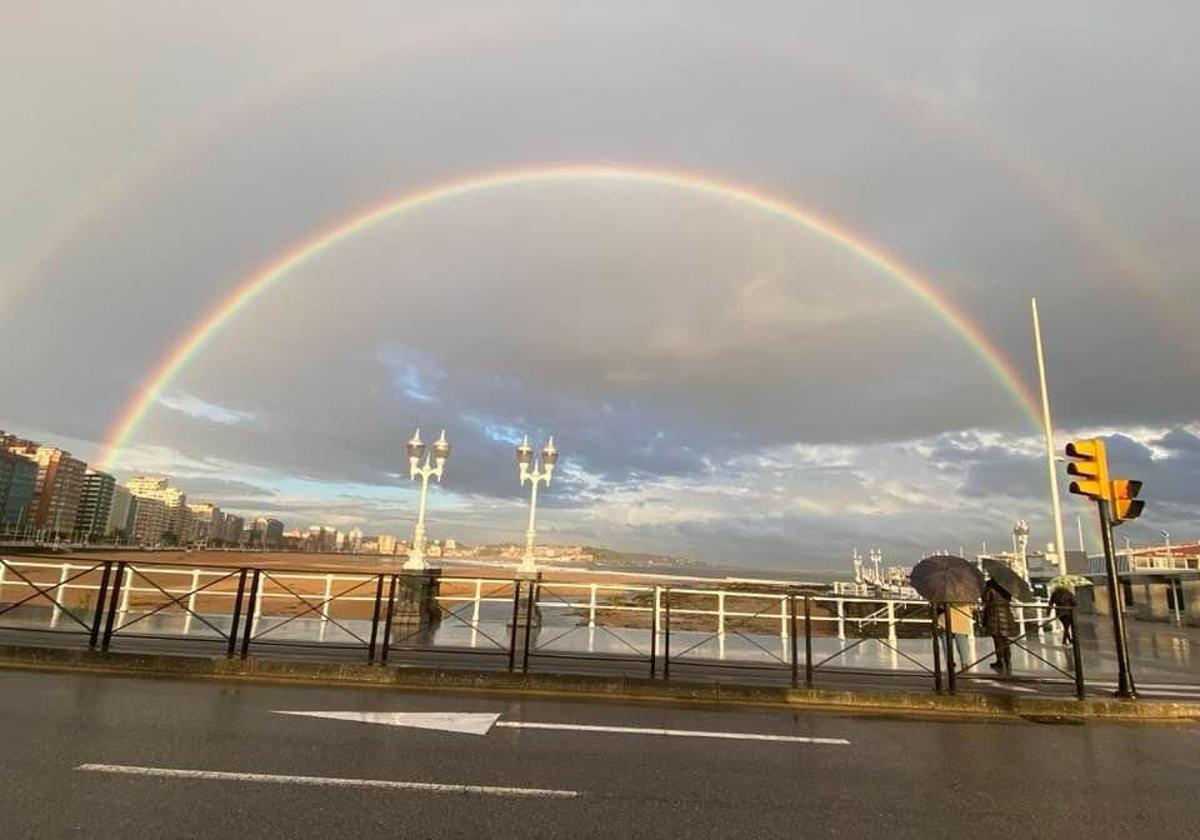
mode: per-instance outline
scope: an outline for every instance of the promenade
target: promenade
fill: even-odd
[[[1116,682],[1116,665],[1108,622],[1097,617],[1079,616],[1079,656],[1061,644],[1056,623],[1042,604],[1021,607],[1024,632],[1014,645],[1012,678],[1000,678],[989,668],[991,641],[974,637],[971,658],[953,686],[935,658],[929,606],[922,602],[800,594],[801,588],[713,581],[707,586],[675,580],[668,585],[589,579],[582,573],[565,580],[440,576],[433,623],[393,621],[404,577],[388,573],[183,565],[179,554],[173,563],[106,560],[98,556],[63,558],[29,557],[0,560],[0,643],[15,649],[54,649],[241,661],[389,666],[461,673],[576,675],[616,681],[925,694],[964,692],[1028,698],[1108,698]],[[1200,636],[1195,628],[1129,621],[1134,673],[1143,699],[1200,702],[1196,657]],[[245,562],[255,555],[231,555]]]

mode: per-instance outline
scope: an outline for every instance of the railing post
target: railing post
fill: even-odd
[[[1077,626],[1075,620],[1075,608],[1071,608],[1071,641],[1074,666],[1074,676],[1077,700],[1084,700],[1086,696],[1086,689],[1083,668],[1081,650],[1077,634]]]
[[[931,634],[933,649],[933,655],[935,690],[938,694],[942,693],[943,687],[943,677],[941,667],[941,662],[937,604],[931,601]]]
[[[597,602],[597,584],[593,582],[590,586],[589,617],[588,624],[588,629],[593,629],[595,626],[595,617]]]
[[[259,588],[260,580],[260,569],[254,569],[252,578],[248,603],[249,607],[245,624],[240,653],[240,658],[244,660],[248,656],[252,635],[255,629],[253,619],[258,610],[260,592]]]
[[[52,612],[50,627],[55,628],[60,620],[62,609],[58,604],[66,600],[66,594],[64,585],[68,579],[71,566],[69,562],[64,562],[61,569],[58,585],[55,588],[58,594]]]
[[[264,600],[265,583],[260,587],[256,587],[248,601],[247,626],[250,630],[251,635],[256,635],[262,614]],[[255,569],[255,578],[257,579],[259,571]]]
[[[806,593],[804,597],[805,641],[805,680],[806,688],[811,689],[814,687],[814,669],[812,652],[811,611],[811,595]]]
[[[478,577],[475,581],[471,626],[471,646],[475,647],[478,639],[482,593],[482,579]]]
[[[247,574],[247,570],[243,567],[239,572],[238,584],[235,597],[227,646],[227,658],[233,659],[236,649]]]
[[[384,574],[380,573],[377,577],[377,583],[373,608],[370,639],[368,649],[368,663],[374,665],[378,635],[380,612],[382,599]]]
[[[799,685],[799,672],[797,626],[796,603],[795,593],[791,593],[787,598],[789,626],[791,678],[791,688],[796,689]]]
[[[398,582],[397,575],[393,574],[389,583],[387,604],[380,661],[380,665],[386,665],[389,657],[396,591]]]
[[[513,604],[510,625],[510,642],[508,670],[511,674],[515,669],[516,648],[519,617],[519,607],[522,585],[520,579],[514,579],[513,583],[514,587]]]
[[[105,561],[102,575],[97,594],[89,640],[89,649],[95,649],[99,639],[100,627],[103,620],[105,603],[112,566],[112,561]],[[0,571],[6,567],[0,559]]]
[[[199,587],[200,569],[193,569],[191,583],[191,591],[188,597],[187,613],[184,622],[183,633],[185,636],[189,634],[196,605],[196,591]]]
[[[122,618],[128,613],[129,609],[132,588],[136,571],[135,567],[130,569],[130,574],[126,577],[122,591],[119,611]]]
[[[101,650],[108,651],[114,630],[114,624],[126,563],[121,560],[117,566],[113,582],[104,632],[101,643]]]
[[[718,592],[718,636],[723,639],[725,632],[725,598],[726,594],[723,590]]]
[[[660,586],[655,584],[653,595],[652,606],[651,608],[652,612],[650,634],[650,679],[654,679],[656,675],[656,662],[659,614],[658,610]]]
[[[837,616],[837,632],[839,641],[846,639],[845,632],[845,604],[844,600],[839,598],[836,602]],[[860,636],[861,634],[861,621],[860,623]]]
[[[663,676],[664,680],[669,680],[670,676],[670,660],[671,622],[670,595],[670,588],[668,587],[663,589],[664,648],[663,653]]]
[[[898,645],[896,624],[895,607],[895,602],[890,600],[887,603],[887,614],[889,643],[894,647]]]
[[[323,599],[320,614],[320,620],[323,625],[329,621],[329,609],[332,596],[333,575],[331,573],[325,575],[325,585]]]
[[[956,667],[952,628],[953,619],[950,613],[952,606],[946,603],[945,608],[945,634],[946,648],[945,653],[947,672],[947,692],[952,695],[956,693]]]
[[[524,646],[522,664],[522,673],[527,673],[529,664],[531,630],[533,614],[536,607],[538,592],[540,585],[540,574],[539,579],[531,580],[529,584],[529,600],[526,605],[526,609],[524,629]]]

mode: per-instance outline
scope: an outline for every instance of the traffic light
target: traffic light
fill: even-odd
[[[1143,486],[1143,482],[1138,480],[1124,479],[1116,479],[1111,482],[1111,491],[1112,521],[1114,525],[1130,520],[1138,518],[1144,510],[1145,502],[1137,498]]]
[[[1072,481],[1069,488],[1071,493],[1086,496],[1096,501],[1107,501],[1111,499],[1112,488],[1109,481],[1107,460],[1104,442],[1098,439],[1088,439],[1069,442],[1065,451],[1067,456],[1075,460],[1069,463],[1067,467],[1068,474],[1081,480]]]

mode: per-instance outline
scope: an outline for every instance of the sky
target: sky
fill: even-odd
[[[435,186],[510,171],[582,166],[676,175],[770,197],[846,233],[842,243],[725,190],[702,190],[659,178],[530,178],[458,193],[375,222],[297,263],[220,326],[162,388],[112,460],[116,474],[167,473],[194,498],[301,527],[320,523],[407,535],[417,506],[403,445],[418,426],[429,441],[444,427],[453,447],[442,484],[431,489],[429,535],[471,543],[522,539],[528,491],[518,483],[513,447],[525,433],[538,446],[552,433],[563,459],[540,503],[541,539],[683,555],[727,566],[808,570],[844,567],[852,550],[881,546],[889,562],[910,564],[929,551],[1008,547],[1014,520],[1027,519],[1035,547],[1052,540],[1045,455],[1034,409],[1000,378],[961,328],[863,252],[883,254],[956,309],[1036,395],[1029,298],[1040,300],[1057,438],[1105,436],[1117,471],[1146,481],[1147,513],[1120,533],[1140,543],[1198,536],[1200,456],[1198,187],[1195,4],[1061,3],[1037,10],[992,4],[618,3],[214,3],[35,3],[8,10],[0,39],[5,130],[0,135],[0,428],[58,443],[94,463],[157,365],[254,274],[358,214]],[[1095,547],[1094,511],[1067,497],[1067,545]]]

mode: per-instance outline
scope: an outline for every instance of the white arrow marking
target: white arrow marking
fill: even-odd
[[[84,764],[74,768],[79,771],[139,776],[299,785],[344,788],[376,788],[437,793],[449,793],[488,796],[546,798],[574,798],[580,795],[579,791],[568,790],[525,788],[346,778],[196,770],[103,764]]]
[[[304,711],[292,711],[276,710],[278,714],[315,717],[337,720],[454,732],[463,734],[486,735],[501,716],[497,713],[422,713],[376,712]]]
[[[975,682],[1004,689],[1018,692],[1033,693],[1037,693],[1036,689],[1013,684],[1003,683],[996,680],[986,679],[977,679]]]
[[[562,730],[601,733],[632,734],[658,736],[782,742],[829,745],[851,745],[847,739],[743,733],[631,727],[508,721],[496,722],[495,727],[527,729]]]
[[[465,734],[486,735],[493,728],[533,729],[658,736],[761,741],[829,745],[850,745],[847,739],[676,729],[514,721],[500,721],[498,713],[418,713],[384,712],[290,711],[277,710],[279,714],[316,717],[327,719],[454,732]]]

